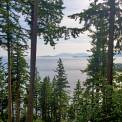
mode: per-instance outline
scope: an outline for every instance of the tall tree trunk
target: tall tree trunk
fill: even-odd
[[[10,7],[9,9],[9,3],[7,3],[7,14],[8,14],[7,18],[6,22],[7,20],[7,40],[8,54],[8,122],[12,122],[12,90],[11,87],[12,89],[11,84],[11,43],[10,32],[10,28],[9,15],[9,11]]]
[[[36,82],[35,84],[35,92],[34,90],[35,96],[35,112],[36,116],[35,114],[36,118],[38,118],[38,93],[37,95],[38,91],[36,91]],[[37,81],[38,80],[37,77],[37,69],[36,67],[35,74],[35,80]]]
[[[12,122],[12,95],[11,82],[11,48],[10,43],[8,38],[8,122]],[[9,36],[8,35],[8,37],[9,37]]]
[[[35,112],[36,110],[36,118],[38,118],[38,97],[37,94],[35,98],[37,99],[35,99],[36,101]]]
[[[19,83],[17,83],[17,86],[16,86],[17,87],[17,90],[16,90],[16,122],[20,122],[20,86]],[[18,81],[17,81],[18,82]]]
[[[109,34],[108,49],[108,62],[107,65],[108,63],[107,72],[107,80],[109,85],[112,85],[113,77],[113,54],[114,40],[114,33],[115,19],[115,0],[109,0],[110,2],[109,1],[110,5],[110,11],[109,26]]]
[[[37,0],[32,0],[32,7],[31,5],[32,9],[31,22],[31,53],[30,66],[31,64],[30,69],[30,81],[29,92],[28,105],[27,118],[27,122],[32,122],[33,120],[33,105],[34,89],[35,74],[36,58],[36,54],[37,38]]]
[[[112,85],[113,79],[113,56],[114,40],[114,34],[115,18],[115,0],[108,0],[108,3],[110,7],[109,12],[110,12],[109,23],[109,33],[108,48],[108,52],[107,67],[107,86],[108,86],[106,90],[106,96],[107,94],[106,99],[106,116],[107,114],[106,118],[109,118],[111,116],[112,106],[112,91],[113,91],[112,87],[113,83]],[[108,120],[110,119],[106,120],[108,122],[111,120]]]
[[[19,67],[18,68],[19,64],[19,49],[18,40],[17,43],[17,76],[16,80],[17,78],[16,85],[16,122],[20,122],[20,82],[21,82],[20,78]]]

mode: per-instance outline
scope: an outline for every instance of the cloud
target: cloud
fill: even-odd
[[[75,27],[81,28],[82,26],[77,19],[77,21],[76,21],[73,19],[68,18],[70,17],[64,16],[62,22],[61,21],[61,26],[65,26],[71,28],[77,28]]]
[[[86,50],[87,50],[91,48],[91,46],[89,42],[90,40],[86,34],[82,34],[82,35],[79,36],[81,37],[74,39],[72,38],[68,40],[59,39],[61,40],[56,44],[55,50],[49,45],[44,45],[43,40],[38,40],[37,49],[37,56],[46,55],[53,55],[61,53],[71,53],[86,52]],[[81,28],[82,26],[79,22],[68,18],[67,15],[69,15],[79,12],[81,12],[81,10],[86,9],[89,5],[89,0],[64,0],[64,4],[65,8],[63,12],[64,12],[64,17],[61,23],[62,26],[72,27],[76,27]],[[0,48],[0,56],[3,55],[7,55],[5,50],[4,52],[4,50]],[[26,25],[23,21],[23,17],[19,20],[24,23],[23,24],[25,27]],[[30,55],[29,53],[27,54]],[[29,49],[28,53],[29,51],[30,51]]]
[[[86,34],[81,34],[79,38],[74,39],[72,38],[68,40],[60,39],[60,41],[56,43],[55,49],[49,45],[44,45],[44,44],[43,40],[38,39],[37,50],[37,56],[48,55],[55,55],[61,53],[74,53],[85,52],[89,49],[91,48],[90,41],[90,40]],[[79,24],[79,21],[76,21],[67,17],[67,15],[73,14],[74,13],[81,12],[81,10],[87,8],[89,4],[88,5],[89,1],[90,0],[84,0],[83,2],[80,0],[64,0],[64,6],[66,7],[64,11],[64,15],[63,19],[61,23],[61,26],[73,27],[76,28],[76,27],[81,28],[82,26],[83,25]]]
[[[65,8],[64,13],[65,15],[69,15],[77,12],[81,12],[81,10],[88,8],[89,4],[89,0],[64,0],[64,4]]]
[[[44,45],[43,42],[42,42],[39,40],[38,39],[37,52],[37,56],[50,55],[55,55],[61,53],[74,53],[85,52],[91,48],[91,46],[89,42],[90,42],[90,39],[85,35],[81,35],[81,37],[75,39],[71,38],[70,40],[64,40],[62,39],[58,42],[57,43],[55,47],[55,49],[49,45]]]

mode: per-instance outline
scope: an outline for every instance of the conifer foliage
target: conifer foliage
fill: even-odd
[[[55,82],[53,94],[54,98],[55,101],[54,101],[56,108],[54,118],[54,122],[63,122],[61,121],[66,120],[68,107],[68,98],[69,100],[68,96],[67,89],[69,86],[68,87],[68,82],[64,68],[63,64],[61,59],[59,59],[57,63],[58,63],[57,66],[56,70],[56,74],[55,78],[56,80]]]
[[[7,53],[7,57],[0,57],[0,122],[122,122],[122,74],[121,65],[114,65],[114,56],[116,52],[120,53],[122,49],[122,0],[94,0],[90,1],[89,8],[78,13],[68,16],[72,19],[78,20],[84,26],[81,28],[71,28],[61,27],[60,24],[63,17],[63,8],[64,10],[63,0],[0,0],[0,48],[3,48]],[[91,55],[88,59],[88,64],[86,70],[81,70],[87,74],[87,78],[84,82],[84,85],[79,79],[76,83],[76,87],[72,96],[69,92],[69,85],[66,72],[61,57],[57,62],[57,67],[55,71],[55,75],[53,79],[48,76],[42,79],[39,77],[44,77],[38,71],[38,65],[36,69],[36,61],[37,39],[43,40],[45,44],[50,44],[51,46],[55,46],[57,41],[61,38],[70,39],[70,36],[77,38],[81,32],[87,32],[91,40],[92,47],[90,51]],[[26,56],[27,52],[30,48],[30,57]],[[30,67],[27,62],[29,58],[30,62]],[[24,28],[23,25],[27,25]],[[30,43],[31,47],[29,48]]]

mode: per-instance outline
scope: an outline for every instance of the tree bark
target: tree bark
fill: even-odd
[[[9,42],[9,38],[8,40],[8,122],[12,122],[12,95],[11,82],[11,47]]]
[[[112,85],[113,77],[113,55],[114,41],[114,31],[115,17],[115,0],[110,0],[109,4],[110,2],[110,11],[109,26],[109,33],[108,48],[108,62],[107,65],[108,63],[107,72],[107,80],[109,85]]]
[[[33,120],[33,105],[34,89],[35,74],[36,58],[36,54],[37,38],[37,0],[32,0],[32,7],[31,5],[32,9],[31,22],[31,53],[30,66],[31,64],[30,69],[30,83],[29,90],[28,105],[27,118],[27,122],[32,122]]]
[[[17,91],[16,92],[18,92],[16,93],[16,122],[20,122],[20,86],[19,83],[17,83]],[[18,82],[18,81],[17,81]]]
[[[106,117],[107,119],[108,117],[107,122],[109,122],[109,117],[111,116],[112,108],[112,94],[113,88],[112,90],[113,80],[113,56],[114,40],[114,34],[115,18],[115,0],[108,0],[109,6],[110,6],[109,13],[110,11],[109,20],[109,33],[108,48],[108,52],[107,67],[107,83],[106,96],[107,94],[106,99]]]
[[[16,85],[16,122],[20,122],[20,84],[21,80],[20,79],[19,66],[19,49],[18,40],[17,43],[17,76],[16,80],[17,78]]]
[[[8,14],[7,18],[6,22],[7,20],[7,41],[8,55],[8,122],[12,122],[12,90],[11,87],[12,89],[11,84],[11,45],[10,32],[10,28],[9,15],[9,11],[10,7],[9,9],[9,3],[7,3],[7,14]]]

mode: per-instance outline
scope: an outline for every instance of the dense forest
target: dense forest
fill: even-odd
[[[4,57],[0,56],[0,122],[122,122],[122,70],[121,65],[114,64],[114,56],[119,53],[121,53],[122,45],[122,0],[91,0],[88,9],[83,10],[79,13],[67,16],[71,19],[77,20],[82,26],[82,28],[70,28],[60,25],[63,18],[63,11],[64,7],[63,0],[0,0],[0,48],[3,48],[7,53],[7,61],[2,60]],[[53,80],[48,76],[42,79],[36,67],[36,59],[37,39],[40,38],[45,44],[49,44],[54,47],[61,38],[65,40],[72,38],[77,38],[81,34],[87,32],[92,41],[91,42],[92,47],[89,51],[93,55],[89,56],[87,68],[80,71],[87,73],[87,79],[82,86],[80,80],[76,81],[76,86],[72,96],[69,92],[70,87],[63,62],[60,57],[57,63],[57,66]],[[26,53],[29,48],[30,50],[30,66],[26,60]],[[23,23],[20,18],[23,18]],[[80,4],[83,4],[82,0]],[[29,46],[31,43],[31,49]]]

